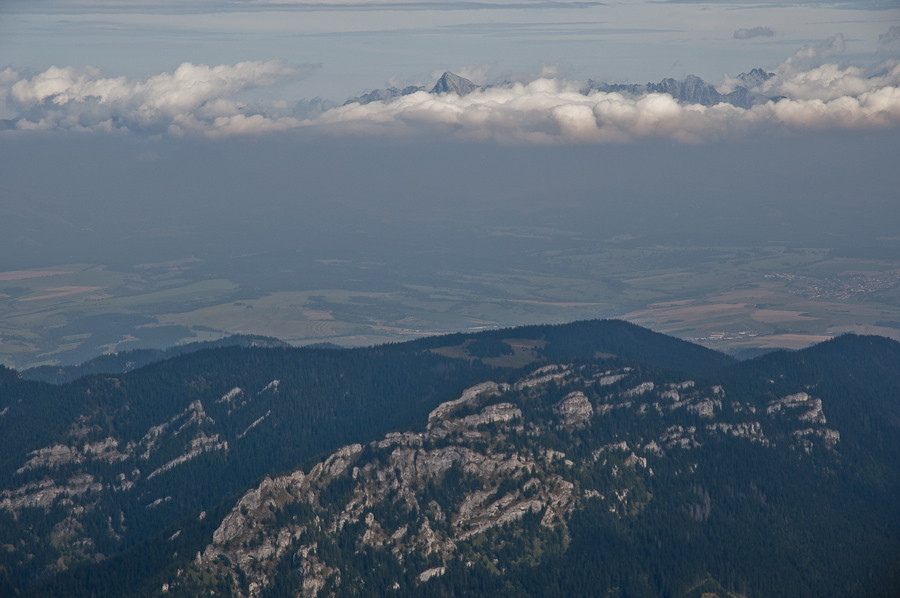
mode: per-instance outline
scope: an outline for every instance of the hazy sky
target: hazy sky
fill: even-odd
[[[455,2],[436,0],[278,2],[231,0],[0,0],[0,272],[78,263],[134,274],[139,264],[188,259],[193,280],[226,279],[237,288],[222,304],[282,291],[326,289],[406,293],[417,285],[453,284],[490,302],[505,298],[479,282],[482,276],[557,275],[556,255],[603,255],[609,246],[652,247],[782,246],[832,248],[846,254],[896,260],[900,217],[900,6],[896,0],[832,2],[556,1],[514,0]],[[697,74],[726,94],[740,83],[773,100],[746,108],[679,103],[668,95],[591,92],[587,80],[640,84]],[[461,97],[418,92],[388,101],[343,105],[348,98],[387,86],[430,85],[447,69],[488,87]],[[113,326],[65,359],[82,359],[144,333],[127,323]],[[600,293],[577,299],[600,307],[577,317],[619,316],[640,304],[639,295],[618,296]],[[46,334],[72,335],[94,324],[71,321],[74,333],[50,317]],[[478,319],[510,325],[535,321],[512,312]],[[763,82],[736,79],[757,66],[774,75]],[[0,306],[17,315],[32,303],[8,298]],[[22,340],[31,343],[26,319],[10,323]],[[171,344],[191,335],[182,331],[154,342]],[[574,317],[545,308],[550,322]],[[435,327],[465,326],[465,319]]]
[[[354,134],[414,131],[517,142],[615,141],[658,135],[685,141],[709,140],[764,127],[810,129],[895,127],[900,119],[900,4],[895,0],[861,0],[840,2],[632,1],[603,2],[509,1],[448,2],[439,0],[281,2],[198,0],[5,0],[0,8],[0,88],[6,128],[129,130],[147,134],[224,136],[254,134],[319,125]],[[759,66],[780,75],[762,91],[791,101],[753,110],[682,108],[657,96],[640,101],[604,94],[580,95],[584,79],[637,83],[696,74],[728,91],[730,78]],[[300,101],[323,97],[341,104],[349,97],[387,85],[431,84],[446,69],[481,83],[520,82],[465,99],[417,96],[360,110],[344,109],[321,114]]]

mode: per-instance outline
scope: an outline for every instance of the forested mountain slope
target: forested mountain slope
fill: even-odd
[[[243,496],[190,566],[166,580],[167,594],[191,595],[214,588],[240,596],[687,596],[700,585],[703,596],[896,596],[900,559],[900,471],[897,460],[900,402],[897,342],[848,336],[804,353],[779,355],[722,373],[722,384],[642,367],[617,366],[609,361],[546,366],[510,383],[482,383],[431,412],[426,427],[366,444],[349,445],[310,467],[269,479]],[[855,384],[845,383],[848,376],[864,379]]]
[[[22,380],[12,371],[0,371],[0,539],[0,594],[91,596],[218,595],[570,595],[683,596],[694,589],[719,587],[752,596],[891,595],[900,566],[900,343],[873,337],[845,337],[796,353],[773,353],[745,363],[623,322],[592,321],[423,339],[403,344],[351,350],[232,348],[199,351],[116,376],[88,376],[60,386]]]
[[[0,373],[0,543],[15,548],[0,552],[0,587],[16,592],[77,563],[104,560],[182,518],[213,507],[264,475],[292,468],[316,454],[350,442],[368,441],[391,430],[401,429],[423,419],[431,409],[477,381],[544,360],[544,353],[576,358],[615,353],[669,366],[692,365],[704,370],[731,361],[723,355],[622,322],[598,321],[426,339],[410,343],[347,350],[236,346],[195,351],[122,374],[86,376],[61,386],[24,380],[8,369]],[[695,358],[689,363],[682,358],[686,352]]]

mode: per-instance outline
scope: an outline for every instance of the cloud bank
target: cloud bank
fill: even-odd
[[[13,125],[16,129],[94,131],[132,131],[178,135],[194,132],[208,135],[261,132],[297,127],[299,120],[266,117],[233,98],[240,92],[285,83],[302,77],[313,70],[313,66],[291,67],[280,59],[267,62],[247,62],[213,67],[184,63],[171,73],[163,73],[142,81],[131,81],[125,77],[107,78],[96,68],[52,67],[31,78],[20,77],[10,68],[0,73],[0,85],[8,107],[18,114]]]
[[[338,135],[422,135],[519,143],[589,143],[622,142],[644,138],[664,138],[688,142],[710,141],[759,131],[776,130],[868,130],[900,127],[900,60],[889,61],[870,69],[833,63],[830,57],[843,51],[843,36],[837,35],[817,45],[805,46],[779,66],[766,80],[726,79],[721,89],[733,89],[739,84],[770,99],[746,109],[723,103],[713,105],[685,104],[662,92],[633,95],[593,90],[583,82],[547,75],[525,82],[486,87],[465,95],[418,92],[384,101],[325,108],[303,118],[296,102],[249,107],[234,99],[239,92],[278,85],[304,76],[315,67],[292,67],[280,61],[243,63],[211,67],[186,63],[171,73],[163,73],[142,81],[104,77],[97,69],[53,68],[29,78],[11,69],[0,71],[0,97],[17,116],[5,122],[7,128],[76,131],[128,131],[161,135],[195,135],[213,138],[307,129]]]

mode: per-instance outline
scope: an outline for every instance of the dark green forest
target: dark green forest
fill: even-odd
[[[0,596],[150,596],[191,563],[244,492],[268,476],[309,468],[339,446],[373,441],[393,430],[421,430],[430,411],[480,381],[512,382],[546,364],[628,370],[661,388],[689,381],[726,388],[725,412],[733,402],[755,406],[760,415],[772,401],[803,389],[820,399],[829,426],[841,434],[835,450],[817,445],[807,453],[780,442],[772,449],[697,430],[703,447],[681,453],[674,451],[653,466],[654,475],[639,483],[642,509],[623,519],[590,499],[569,516],[565,538],[541,525],[538,513],[470,540],[442,575],[421,583],[410,571],[439,565],[410,557],[406,573],[381,552],[359,548],[352,525],[317,541],[342,568],[345,583],[321,592],[342,596],[684,596],[705,582],[745,596],[897,596],[900,579],[900,343],[877,337],[844,336],[802,351],[770,353],[745,362],[620,321],[591,321],[427,338],[401,344],[355,349],[229,346],[186,352],[127,372],[91,374],[60,384],[25,379],[12,370],[0,369],[0,545]],[[625,410],[610,413],[583,430],[560,430],[541,439],[545,446],[576,456],[608,438],[651,438],[672,426],[696,425],[695,420],[634,415]],[[447,506],[478,487],[474,480],[451,472],[422,491],[422,501]],[[519,399],[526,422],[552,416],[550,409],[569,390],[552,384]],[[505,339],[540,339],[541,346],[526,367],[488,365],[485,360],[517,357]],[[297,596],[303,581],[289,558],[263,596]],[[335,480],[323,495],[323,504],[341,504],[355,488],[350,478]],[[415,514],[387,505],[377,513],[379,520],[414,526]],[[602,487],[606,474],[586,468],[575,479],[581,488]],[[225,578],[203,580],[204,593],[226,595],[234,591]],[[434,350],[465,345],[468,356],[448,357]],[[584,392],[627,392],[624,381]],[[505,440],[525,451],[534,440],[513,435]],[[196,595],[198,586],[170,588],[166,595]],[[789,439],[794,432],[773,420],[768,429]],[[275,517],[308,517],[299,504]],[[735,422],[761,418],[734,411]]]

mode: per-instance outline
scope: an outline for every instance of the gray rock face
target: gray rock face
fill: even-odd
[[[377,89],[357,97],[352,98],[346,101],[344,105],[355,103],[362,105],[378,101],[387,101],[421,91],[427,90],[424,86],[408,86],[401,89],[394,87],[384,89]]]
[[[421,91],[427,91],[432,94],[442,94],[449,93],[462,96],[482,88],[468,80],[448,71],[443,74],[429,92],[425,86],[408,86],[401,89],[394,87],[383,89],[378,89],[362,95],[348,99],[344,105],[355,103],[362,105],[378,101],[388,101]]]
[[[670,78],[665,79],[658,84],[648,86],[654,91],[658,93],[666,93],[679,100],[690,104],[713,105],[720,103],[723,99],[714,86],[708,84],[700,78],[694,75],[690,75],[680,82]]]
[[[576,391],[571,393],[554,406],[554,412],[560,415],[562,424],[568,426],[583,426],[593,415],[593,408],[588,398],[581,391]]]
[[[576,486],[554,471],[538,477],[534,475],[556,460],[546,450],[521,453],[503,442],[510,431],[523,432],[521,410],[511,402],[496,400],[513,389],[508,385],[487,382],[466,390],[459,399],[442,404],[432,412],[425,432],[392,433],[364,448],[359,445],[344,447],[310,469],[273,479],[267,477],[258,488],[248,491],[215,532],[212,542],[203,552],[196,566],[214,569],[235,579],[244,576],[249,582],[246,593],[235,586],[239,596],[258,596],[270,582],[274,565],[291,550],[303,573],[303,596],[314,596],[328,583],[335,583],[342,573],[321,558],[316,542],[305,540],[318,532],[332,533],[351,523],[365,522],[365,531],[359,539],[360,545],[389,550],[403,563],[405,553],[416,552],[423,556],[438,555],[443,562],[449,562],[461,541],[535,513],[542,513],[542,523],[546,528],[565,527],[566,515],[576,506]],[[433,500],[425,505],[422,490],[446,477],[452,468],[481,487],[459,498],[457,504],[440,506]],[[332,481],[348,474],[357,482],[353,494],[335,508],[324,504],[323,493]],[[387,501],[420,515],[416,525],[393,526],[373,513]],[[306,503],[314,510],[314,518],[276,524],[276,512],[295,503]],[[571,393],[560,405],[561,410],[578,421],[592,408],[583,393]],[[421,583],[440,573],[441,566],[415,572]],[[374,460],[365,452],[376,450],[383,456]],[[501,491],[502,480],[518,480]],[[496,440],[495,447],[484,446],[484,440]]]
[[[231,580],[232,594],[246,598],[261,596],[287,558],[302,575],[302,597],[330,595],[324,588],[360,582],[329,546],[330,539],[350,529],[357,551],[377,551],[422,585],[442,573],[458,558],[476,558],[473,545],[497,551],[500,527],[523,546],[538,546],[552,536],[567,542],[569,515],[588,501],[598,501],[619,519],[635,515],[652,499],[646,488],[655,468],[665,468],[670,456],[697,449],[717,436],[768,447],[783,443],[809,452],[815,442],[833,450],[840,440],[839,432],[822,427],[821,401],[801,391],[770,402],[767,414],[737,400],[724,410],[722,386],[701,387],[691,381],[672,384],[656,384],[628,367],[604,371],[596,366],[549,365],[510,383],[483,382],[464,391],[460,397],[435,408],[420,431],[393,432],[367,445],[347,445],[305,471],[263,480],[259,487],[248,491],[223,521],[184,579],[208,576]],[[613,410],[649,423],[639,435],[620,428],[612,434],[594,425]],[[684,504],[685,511],[700,521],[709,515],[709,500],[699,493],[699,504]],[[547,393],[563,398],[542,406]],[[564,441],[574,448],[568,455],[558,449]],[[521,520],[532,517],[531,524],[514,531]],[[542,549],[527,555],[539,561]],[[678,472],[690,476],[692,467]]]
[[[758,104],[764,104],[772,99],[760,94],[754,92],[744,87],[738,87],[738,88],[722,97],[725,102],[740,108],[749,109]]]
[[[740,73],[735,79],[739,80],[745,88],[752,90],[775,76],[775,73],[766,72],[766,71],[760,68],[756,68],[747,73]]]
[[[634,84],[611,84],[589,81],[587,92],[598,91],[608,93],[618,93],[634,96],[639,96],[651,93],[667,94],[682,103],[709,106],[725,103],[746,109],[758,104],[766,103],[770,98],[750,90],[774,75],[759,69],[755,69],[749,73],[742,74],[737,77],[744,85],[727,94],[721,94],[716,88],[699,77],[691,75],[680,81],[670,78],[665,79],[658,83]]]
[[[479,86],[466,79],[447,71],[441,77],[432,89],[430,93],[435,94],[451,93],[456,95],[463,96],[479,89]]]
[[[497,383],[489,381],[474,386],[464,391],[459,399],[443,403],[433,410],[429,415],[429,421],[445,419],[447,415],[460,406],[472,403],[480,394],[492,391],[497,391],[500,387]]]

